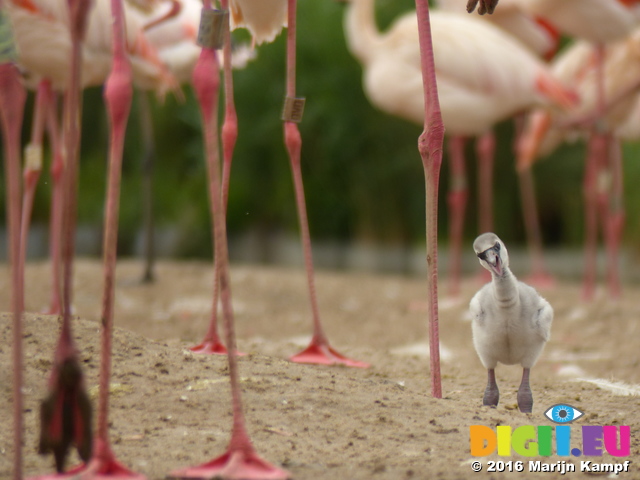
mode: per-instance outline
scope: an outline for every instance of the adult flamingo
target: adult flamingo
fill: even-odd
[[[416,0],[416,11],[418,26],[424,105],[424,129],[418,140],[418,148],[422,161],[425,178],[426,226],[426,241],[428,322],[429,326],[431,391],[433,397],[442,398],[441,374],[440,367],[438,292],[437,278],[438,274],[437,241],[438,184],[442,158],[442,149],[444,137],[444,126],[439,103],[428,0]],[[480,15],[493,12],[499,0],[468,0],[467,10],[470,14],[480,4],[478,11]]]
[[[213,11],[210,0],[204,0],[199,42],[202,46],[202,51],[193,74],[193,84],[201,109],[204,130],[205,146],[210,183],[210,199],[212,207],[215,257],[216,261],[215,276],[219,279],[222,308],[223,312],[232,399],[233,425],[230,442],[227,451],[218,458],[199,466],[180,469],[169,474],[174,478],[244,478],[285,479],[290,477],[289,473],[272,465],[258,456],[247,432],[241,398],[235,342],[235,333],[230,285],[226,231],[226,213],[223,207],[220,175],[217,112],[219,84],[219,68],[216,50],[224,44],[224,53],[227,61],[231,50],[227,8],[226,0],[222,1],[222,10]],[[230,61],[225,63],[230,69]]]
[[[108,411],[109,383],[111,367],[111,345],[112,335],[118,211],[119,207],[119,190],[124,137],[131,101],[133,76],[132,69],[126,54],[124,14],[122,0],[111,0],[112,36],[112,68],[105,86],[104,95],[107,106],[111,135],[109,151],[109,166],[104,241],[104,288],[103,292],[99,403],[98,408],[98,426],[92,452],[81,451],[82,457],[87,463],[72,473],[87,478],[119,478],[142,479],[146,478],[130,471],[116,460],[110,446],[108,436]],[[91,458],[86,458],[88,452]]]
[[[102,312],[101,355],[99,384],[100,388],[97,418],[97,429],[93,454],[82,474],[92,478],[112,477],[117,478],[142,479],[146,477],[131,472],[116,460],[109,443],[108,426],[109,383],[111,372],[111,361],[116,259],[121,168],[125,133],[131,103],[133,78],[132,68],[126,54],[125,20],[122,0],[111,0],[112,40],[112,67],[104,89],[104,97],[107,107],[110,129],[110,139],[108,165],[108,178],[103,247],[104,282]]]
[[[632,7],[638,4],[638,0],[566,0],[559,2],[552,0],[517,0],[525,10],[546,20],[560,31],[570,36],[591,42],[596,53],[595,58],[597,85],[597,106],[598,116],[604,115],[604,110],[607,100],[604,93],[603,66],[605,59],[605,44],[619,40],[629,35],[638,21]],[[583,296],[588,299],[593,298],[595,280],[597,231],[597,213],[596,176],[592,174],[598,170],[597,164],[603,146],[606,142],[595,129],[592,129],[584,181],[585,211],[586,222],[585,229],[585,273],[583,285]],[[541,250],[538,220],[531,210],[524,212],[529,218],[527,222],[531,229],[538,238],[534,248]],[[605,236],[615,244],[620,242],[619,234],[612,230]],[[528,198],[530,203],[534,201],[531,193]]]
[[[166,1],[151,5],[151,11],[143,11],[142,16],[146,38],[157,51],[158,56],[181,85],[190,82],[194,68],[199,57],[202,48],[196,44],[202,6],[201,0],[180,0],[180,8],[177,14],[173,8],[167,13]],[[143,284],[154,280],[155,255],[155,247],[153,231],[153,213],[152,172],[155,159],[155,152],[153,136],[153,125],[149,97],[142,91],[137,99],[140,115],[140,126],[142,135],[143,151],[142,167],[143,171],[142,185],[143,219],[143,245],[144,267],[142,279]],[[254,50],[244,43],[233,47],[232,68],[237,69],[244,68],[256,55]]]
[[[563,52],[554,62],[552,67],[558,76],[575,85],[581,101],[572,111],[562,114],[539,110],[530,115],[520,147],[518,162],[520,169],[530,169],[536,158],[545,156],[566,139],[596,129],[596,134],[589,134],[589,155],[586,165],[584,190],[585,200],[589,207],[586,211],[590,234],[592,229],[602,226],[608,252],[608,282],[611,295],[617,297],[621,292],[617,263],[618,251],[624,215],[622,204],[621,163],[617,157],[616,138],[623,138],[627,135],[633,136],[633,130],[630,126],[634,118],[635,95],[640,79],[640,63],[637,59],[637,50],[640,46],[640,30],[636,30],[632,35],[619,42],[608,44],[604,50],[604,62],[600,67],[596,59],[598,52],[586,41],[577,42]],[[588,298],[592,297],[595,279],[595,259],[592,252],[594,239],[588,237],[586,261],[588,261],[583,286],[583,294]],[[602,97],[608,99],[604,109],[599,105]]]
[[[463,221],[467,192],[462,140],[464,136],[484,135],[495,123],[537,103],[554,103],[566,107],[573,104],[575,98],[551,74],[543,63],[518,42],[489,23],[458,14],[435,11],[430,18],[434,40],[435,72],[439,87],[440,105],[445,126],[451,134],[452,190],[449,196],[451,219],[452,294],[458,292]],[[409,13],[396,20],[385,34],[379,33],[375,24],[373,0],[352,0],[344,23],[349,48],[364,66],[364,89],[371,102],[382,111],[418,123],[422,117],[418,33],[415,13]],[[482,155],[487,163],[491,163],[491,152]],[[486,191],[482,198],[491,197]]]
[[[523,8],[519,0],[501,0],[500,7],[493,15],[481,17],[493,24],[519,40],[536,54],[541,57],[547,58],[553,55],[557,49],[558,35],[550,26],[538,19]],[[437,0],[436,4],[439,10],[459,13],[463,10],[466,0]]]
[[[238,132],[237,121],[237,115],[234,99],[233,77],[230,67],[232,56],[230,30],[237,28],[247,28],[251,34],[253,46],[273,41],[287,23],[288,14],[287,9],[287,2],[283,0],[269,0],[262,2],[247,0],[221,0],[222,8],[230,13],[229,18],[230,24],[224,31],[224,45],[223,49],[224,71],[225,101],[225,115],[221,133],[223,160],[221,190],[222,207],[226,213],[227,208],[229,184],[231,167]],[[216,255],[214,267],[213,301],[210,321],[208,329],[202,342],[191,349],[198,353],[226,354],[227,350],[219,337],[217,323],[219,295],[220,291],[220,264]],[[213,199],[214,191],[210,191],[211,209],[213,213]],[[211,168],[208,173],[211,179]]]
[[[295,27],[295,18],[290,11],[292,3],[285,0],[230,0],[231,28],[246,27],[252,35],[255,44],[273,41],[283,27],[289,25],[287,44],[287,88],[283,113],[285,143],[289,155],[292,172],[307,275],[307,280],[312,313],[313,333],[309,346],[301,352],[289,358],[293,361],[301,363],[329,364],[341,364],[354,367],[369,367],[367,363],[351,359],[341,354],[330,345],[321,323],[316,293],[311,245],[300,164],[301,140],[296,123],[301,120],[304,99],[296,98],[295,87]],[[225,53],[225,120],[222,130],[223,160],[222,199],[224,209],[226,210],[230,169],[237,132],[237,119],[233,99],[232,78],[229,62]],[[202,342],[191,350],[202,353],[225,353],[226,349],[220,340],[217,330],[217,313],[219,268],[216,260],[213,302],[210,324]]]
[[[46,127],[53,152],[51,171],[53,186],[53,198],[51,207],[50,250],[52,265],[52,291],[48,313],[59,313],[61,305],[60,294],[60,238],[62,234],[62,173],[64,166],[62,151],[62,143],[59,138],[55,97],[50,90],[61,91],[66,89],[69,79],[69,62],[72,46],[68,33],[69,24],[66,2],[59,0],[35,0],[31,2],[12,1],[7,4],[7,13],[14,29],[16,43],[19,54],[18,61],[24,73],[26,84],[32,87],[38,86],[38,96],[31,141],[25,151],[25,189],[23,202],[20,268],[24,268],[27,240],[33,200],[42,165],[42,149],[43,131]],[[88,34],[81,47],[82,55],[80,81],[82,87],[101,85],[106,80],[111,63],[110,44],[110,35],[108,31],[109,5],[105,0],[100,0],[88,14]],[[134,78],[136,83],[142,87],[156,90],[160,95],[175,87],[175,81],[143,34],[143,25],[129,7],[127,11],[128,27],[127,51],[134,65]]]
[[[66,156],[66,167],[63,176],[62,254],[64,263],[63,284],[63,320],[60,338],[54,357],[54,366],[49,383],[49,393],[42,406],[40,453],[54,452],[58,472],[62,472],[68,448],[75,443],[83,460],[88,460],[92,449],[90,422],[90,407],[84,389],[84,383],[75,348],[72,341],[70,320],[71,308],[78,160],[80,133],[80,92],[82,86],[102,82],[110,64],[111,52],[109,35],[105,38],[103,25],[108,25],[109,5],[104,1],[99,2],[90,14],[90,3],[80,0],[71,0],[67,8],[66,2],[12,3],[7,10],[13,25],[20,54],[19,63],[33,78],[44,77],[59,89],[65,89],[64,122],[64,140]],[[135,62],[139,81],[146,85],[159,84],[162,88],[174,85],[166,72],[132,24],[129,52]],[[28,213],[25,208],[21,253],[23,260],[27,230]],[[36,182],[29,182],[25,193],[26,205],[30,204]],[[34,172],[29,170],[34,164],[28,163],[26,175],[28,180]],[[104,360],[111,354],[103,351],[103,363],[107,369],[109,364]],[[100,414],[101,425],[106,421],[105,415]],[[62,421],[65,426],[62,430],[58,427]],[[45,115],[36,113],[36,119]],[[49,105],[49,118],[53,108]],[[44,41],[33,43],[35,38]]]
[[[219,269],[220,275],[223,307],[227,337],[231,384],[233,397],[234,427],[229,451],[219,458],[199,467],[178,471],[172,474],[180,478],[202,478],[216,475],[231,478],[242,478],[250,473],[257,478],[286,478],[288,474],[268,466],[261,460],[250,463],[255,454],[245,429],[240,400],[237,379],[233,325],[226,256],[215,255],[222,260]],[[217,89],[217,62],[212,50],[203,48],[201,63],[205,78],[209,79],[208,83],[203,83],[198,90],[203,104],[203,117],[208,125],[211,121],[215,127],[215,112]],[[214,213],[215,234],[217,254],[226,253],[226,240],[224,236],[224,224],[219,217],[224,214],[218,195],[217,172],[214,168],[213,206],[218,208]],[[437,91],[435,87],[435,76],[425,81],[427,117],[439,124],[439,128],[429,130],[440,134],[440,145],[444,130],[439,115],[437,105]],[[428,21],[428,3],[423,0],[418,0],[417,5],[420,12],[421,38],[427,49],[427,53],[424,57],[425,77],[429,71],[433,72]],[[438,137],[431,146],[429,138],[434,133],[428,133],[425,128],[423,156],[426,175],[428,160],[434,146],[436,168],[432,171],[436,177],[436,192],[439,169],[437,146]],[[430,300],[433,307],[432,324],[436,349],[432,348],[432,358],[438,359],[437,320],[437,284],[432,282]],[[439,361],[437,371],[432,368],[432,382],[433,396],[441,397]],[[217,158],[215,147],[215,130],[207,129],[207,145],[211,157]],[[295,0],[289,0],[288,17],[291,30],[295,29]],[[437,279],[436,257],[433,262],[429,261],[430,270],[435,273],[432,278]],[[299,148],[299,136],[293,135],[295,142],[291,150]],[[253,470],[258,467],[266,468],[268,472],[262,474]],[[295,37],[290,33],[288,45],[292,44]],[[285,129],[294,134],[297,129],[288,128],[285,123]],[[205,11],[210,8],[209,0],[205,0]],[[290,54],[294,50],[288,48]]]
[[[20,192],[21,188],[20,177],[20,130],[26,96],[26,92],[20,80],[20,73],[15,63],[17,58],[13,35],[9,22],[4,12],[4,5],[0,0],[0,42],[2,46],[2,58],[0,58],[0,115],[4,152],[4,164],[6,175],[8,234],[8,256],[11,267],[11,309],[13,313],[12,330],[13,386],[13,422],[14,442],[13,475],[14,480],[22,480],[23,416],[23,396],[22,392],[23,382],[22,320],[24,285],[23,273],[18,266],[20,254]]]
[[[557,51],[561,34],[546,21],[525,10],[519,0],[503,0],[497,13],[488,17],[483,17],[521,42],[538,56],[547,59],[552,58]],[[527,280],[536,286],[545,287],[553,285],[553,279],[546,271],[543,258],[541,237],[535,221],[537,214],[531,172],[519,170],[518,175],[522,196],[526,231],[530,239],[531,267],[532,271]],[[493,134],[490,132],[483,136],[478,150],[479,166],[479,194],[478,211],[480,232],[493,231],[492,206],[492,177],[493,163],[492,152],[484,153],[487,147],[482,148],[483,145],[493,146]],[[438,0],[439,7],[446,11],[460,11],[463,0]],[[516,120],[516,138],[521,130],[522,115],[517,115]],[[483,269],[481,274],[488,280],[488,272]]]
[[[70,33],[69,65],[68,82],[64,105],[64,139],[67,161],[63,182],[64,190],[64,201],[62,254],[64,263],[63,280],[63,317],[61,333],[54,356],[54,365],[49,382],[49,394],[42,404],[41,411],[40,453],[52,451],[55,456],[57,472],[61,472],[64,467],[64,462],[69,446],[74,443],[83,459],[87,460],[92,448],[90,408],[86,408],[87,404],[82,371],[79,365],[77,354],[71,335],[71,320],[72,276],[75,226],[77,179],[77,169],[80,133],[79,125],[80,109],[80,96],[82,57],[82,43],[85,37],[89,3],[82,0],[72,0],[68,6],[68,26]],[[62,422],[64,428],[58,428]]]

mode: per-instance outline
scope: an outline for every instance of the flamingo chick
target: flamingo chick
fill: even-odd
[[[473,246],[481,265],[491,273],[492,281],[481,288],[471,300],[473,343],[482,363],[488,371],[488,381],[483,400],[484,405],[497,406],[499,399],[499,392],[495,378],[495,368],[498,362],[509,365],[520,364],[523,368],[523,374],[517,397],[520,412],[531,413],[533,405],[533,398],[529,383],[529,373],[550,337],[550,330],[553,317],[553,308],[533,287],[518,281],[509,268],[509,259],[507,250],[503,242],[493,233],[484,233],[475,239]]]

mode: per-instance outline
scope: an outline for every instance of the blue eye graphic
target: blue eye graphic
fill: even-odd
[[[583,412],[569,405],[563,404],[556,404],[548,409],[544,414],[547,418],[556,423],[561,424],[570,423],[584,415]]]

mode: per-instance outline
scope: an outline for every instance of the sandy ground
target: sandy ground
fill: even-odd
[[[640,286],[626,286],[624,297],[614,304],[603,293],[592,304],[581,303],[579,284],[561,284],[543,293],[556,310],[552,338],[531,376],[535,402],[533,414],[521,414],[516,407],[516,393],[522,371],[516,366],[499,366],[497,375],[502,397],[497,409],[481,406],[486,374],[473,349],[466,305],[479,286],[477,280],[466,279],[458,303],[442,297],[440,317],[443,399],[431,398],[427,345],[426,284],[424,278],[321,272],[316,277],[321,312],[331,343],[344,354],[373,364],[367,369],[297,365],[286,360],[308,342],[311,324],[304,270],[235,265],[231,269],[238,347],[248,354],[239,360],[245,415],[256,450],[268,461],[288,469],[295,479],[415,479],[520,478],[529,471],[528,458],[517,455],[482,457],[482,473],[471,472],[470,425],[498,426],[553,425],[543,414],[553,404],[566,403],[585,413],[572,427],[571,447],[581,447],[580,425],[630,425],[631,457],[534,457],[544,463],[573,462],[616,463],[632,460],[630,471],[619,476],[640,480]],[[231,416],[226,357],[194,355],[187,350],[205,334],[209,316],[212,273],[209,264],[163,262],[157,267],[158,281],[150,286],[139,284],[140,264],[122,261],[118,266],[110,423],[110,436],[114,452],[122,463],[152,479],[163,479],[173,469],[201,464],[223,453],[229,441]],[[25,474],[34,475],[53,472],[53,458],[37,455],[38,405],[44,396],[59,328],[59,318],[30,312],[24,319],[25,377]],[[74,333],[92,399],[96,399],[99,358],[101,267],[97,261],[80,260],[76,265]],[[10,478],[13,449],[11,430],[11,316],[0,315],[0,479]],[[28,265],[26,305],[29,312],[41,311],[47,304],[49,283],[48,264]],[[489,473],[489,461],[524,461],[524,473]],[[9,306],[9,271],[0,268],[0,309]],[[615,393],[592,382],[597,379],[628,384],[627,391]],[[559,473],[537,473],[542,478],[561,478]],[[578,472],[565,475],[570,478],[593,478]],[[69,463],[77,463],[75,452]]]

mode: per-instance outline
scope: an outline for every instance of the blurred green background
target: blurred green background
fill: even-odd
[[[298,8],[298,94],[307,98],[304,118],[300,126],[303,141],[302,162],[312,240],[343,245],[378,245],[406,249],[418,248],[424,244],[424,177],[416,141],[423,128],[375,110],[365,98],[361,85],[361,67],[346,49],[342,25],[345,6],[330,0],[300,0]],[[245,69],[234,71],[235,95],[239,121],[239,135],[232,168],[228,216],[228,234],[235,239],[249,234],[259,239],[282,233],[297,236],[298,227],[290,169],[284,145],[280,112],[285,86],[285,35],[281,34],[275,42],[258,47],[257,56]],[[207,258],[211,256],[211,222],[209,213],[199,111],[190,86],[184,86],[186,101],[180,102],[170,96],[162,103],[152,101],[157,158],[154,171],[155,219],[157,230],[171,229],[177,238],[174,256]],[[546,247],[581,248],[583,240],[583,218],[582,183],[585,148],[583,144],[562,147],[535,168],[540,214]],[[107,140],[107,122],[100,88],[85,91],[79,201],[79,224],[101,228],[105,191]],[[495,171],[495,230],[507,243],[523,245],[525,236],[512,151],[513,123],[505,122],[496,128],[498,143]],[[129,121],[123,168],[119,250],[121,255],[133,255],[141,232],[141,179],[143,151],[137,105],[135,101]],[[640,173],[640,144],[631,143],[624,146],[626,221],[624,245],[635,256],[639,249],[640,221],[635,213],[640,194],[633,186]],[[469,242],[477,235],[476,165],[472,141],[467,148],[470,191],[464,238]],[[46,162],[36,199],[33,222],[46,225],[49,219],[50,183]],[[378,22],[383,30],[399,13],[415,7],[413,0],[377,0]],[[446,196],[449,176],[446,147],[440,186],[440,242],[445,248],[447,241]],[[28,140],[32,100],[30,94],[23,138]],[[3,226],[5,211],[4,178],[0,197]],[[233,32],[236,42],[250,41],[247,33]],[[255,258],[268,260],[268,252],[256,253]]]

